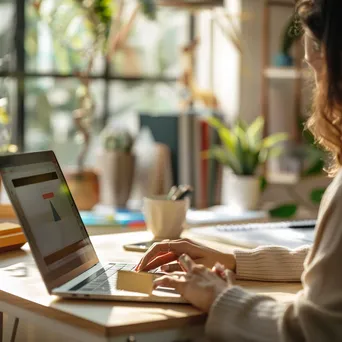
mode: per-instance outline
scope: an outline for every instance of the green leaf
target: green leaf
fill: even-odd
[[[235,151],[235,146],[236,138],[232,133],[229,128],[224,125],[220,120],[215,117],[211,116],[210,116],[206,118],[207,121],[210,126],[216,129],[222,142],[227,149],[231,151]]]
[[[289,218],[295,215],[297,211],[298,208],[296,204],[287,204],[276,207],[270,210],[269,211],[270,216],[274,218]]]
[[[210,126],[217,129],[226,128],[227,128],[220,120],[215,117],[211,116],[207,117],[206,116],[206,120]]]
[[[234,137],[231,133],[228,128],[220,128],[222,129],[218,129],[218,133],[221,140],[221,141],[226,148],[227,150],[234,151],[236,147],[236,137]]]
[[[261,176],[260,179],[260,188],[261,192],[265,191],[268,185],[268,184],[267,180],[265,176]]]
[[[248,126],[247,122],[241,119],[238,119],[236,122],[235,126],[240,128],[243,132],[246,132],[248,130]]]
[[[273,158],[277,158],[281,156],[284,152],[284,148],[279,146],[275,146],[277,147],[274,147],[268,150],[268,154],[267,158],[269,159]]]
[[[271,150],[267,149],[262,149],[259,154],[259,162],[260,164],[264,164],[267,160],[269,155],[269,151]]]
[[[246,166],[246,157],[243,145],[241,141],[240,137],[237,137],[236,146],[235,152],[236,158],[239,162],[241,167],[241,171],[243,175],[248,174],[248,172]]]
[[[302,176],[304,177],[316,175],[321,174],[324,168],[325,162],[321,159],[317,160],[315,160],[307,169],[302,172]]]
[[[248,170],[248,174],[252,175],[255,174],[257,168],[259,164],[259,151],[248,151],[246,154],[246,166]]]
[[[271,148],[277,144],[284,141],[288,140],[288,134],[286,133],[278,133],[271,135],[263,139],[262,143],[262,147],[265,148]]]
[[[234,132],[238,141],[239,141],[243,150],[249,149],[248,148],[248,142],[247,137],[245,131],[239,126],[237,126],[234,128]]]
[[[254,148],[261,143],[260,142],[262,139],[264,124],[264,119],[262,116],[258,116],[255,120],[249,127],[247,130],[247,136],[250,143],[253,148]]]
[[[226,150],[220,146],[213,146],[210,150],[206,151],[202,155],[207,158],[212,158],[216,159],[222,164],[230,167],[235,174],[242,174],[242,169],[238,159],[237,160],[236,156],[229,151]]]
[[[325,190],[324,188],[316,188],[311,191],[310,198],[313,203],[318,204],[320,203],[324,194]]]

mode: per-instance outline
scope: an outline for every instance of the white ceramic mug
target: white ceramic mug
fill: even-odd
[[[182,200],[173,201],[165,198],[166,197],[144,197],[143,211],[145,218],[147,230],[151,231],[155,238],[156,239],[175,239],[179,238],[184,228],[187,210],[189,209],[190,203],[189,197]]]

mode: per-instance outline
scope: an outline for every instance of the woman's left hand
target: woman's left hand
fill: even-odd
[[[228,270],[224,273],[218,264],[211,270],[204,266],[195,264],[188,256],[186,256],[187,260],[190,265],[185,273],[176,272],[169,275],[162,276],[154,281],[154,286],[155,288],[159,286],[166,287],[175,288],[177,292],[183,296],[189,302],[204,312],[209,312],[210,308],[219,294],[231,284],[232,280]]]

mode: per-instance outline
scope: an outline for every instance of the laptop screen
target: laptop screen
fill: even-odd
[[[83,224],[57,161],[52,159],[50,153],[50,159],[28,164],[16,163],[8,165],[1,165],[1,175],[12,203],[16,210],[41,272],[48,282],[52,282],[92,260],[96,255]],[[20,154],[16,157],[20,159]]]

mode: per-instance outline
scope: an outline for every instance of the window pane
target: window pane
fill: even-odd
[[[13,143],[13,137],[14,135],[13,128],[15,128],[16,119],[15,115],[17,112],[17,84],[16,80],[8,77],[9,78],[0,78],[0,150],[4,152],[5,145],[8,145],[9,143]]]
[[[112,60],[112,73],[123,76],[132,76],[136,77],[149,76],[160,76],[177,77],[181,69],[180,60],[180,48],[188,41],[189,33],[189,16],[188,12],[178,11],[159,7],[156,20],[150,20],[140,12],[135,20],[127,39],[117,51]],[[134,9],[134,1],[127,1],[122,21],[123,25],[128,22],[131,15]]]
[[[110,86],[109,108],[111,117],[115,120],[120,121],[122,118],[123,123],[128,125],[133,124],[127,119],[133,115],[134,117],[139,112],[145,112],[159,114],[168,113],[168,114],[177,112],[179,109],[179,98],[176,90],[177,88],[175,83],[159,82],[155,83],[149,82],[131,82],[113,81]]]
[[[26,17],[27,25],[25,41],[25,46],[27,57],[27,70],[32,72],[69,74],[78,71],[84,71],[88,66],[96,40],[94,41],[93,26],[85,14],[85,10],[74,0],[44,0],[38,12],[34,0],[29,0],[26,6]],[[92,71],[95,74],[102,74],[104,70],[104,59],[102,58],[101,53],[97,53],[94,59]]]
[[[15,60],[14,55],[15,48],[14,44],[15,20],[15,5],[13,1],[10,0],[6,1],[1,1],[0,6],[1,19],[0,24],[0,70],[5,71],[14,70],[15,66]]]
[[[62,165],[70,165],[75,166],[77,163],[77,157],[81,149],[81,136],[77,131],[73,119],[73,111],[79,107],[79,98],[77,93],[80,83],[78,79],[72,79],[34,78],[26,81],[25,146],[27,151],[31,151],[45,149],[53,149],[56,153]],[[93,81],[91,84],[91,93],[95,101],[95,105],[93,115],[93,120],[91,126],[92,137],[90,149],[86,161],[86,165],[93,165],[95,161],[94,155],[103,116],[104,81]]]

